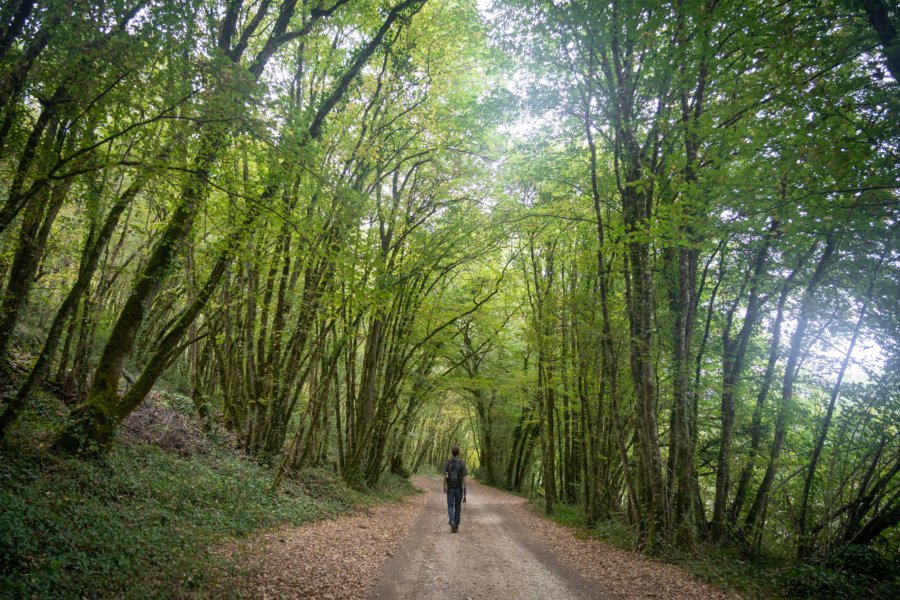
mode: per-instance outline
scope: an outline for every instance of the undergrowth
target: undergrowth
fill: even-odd
[[[827,557],[802,561],[768,552],[750,556],[738,549],[699,543],[692,553],[669,548],[657,553],[656,558],[680,566],[698,578],[748,599],[759,600],[785,599],[796,600],[893,600],[900,597],[900,565],[872,547],[845,546]],[[577,537],[601,540],[627,550],[633,550],[636,541],[633,532],[618,518],[603,520],[588,529],[581,506],[556,503],[553,514],[546,516],[542,496],[528,496],[537,513],[573,530]]]
[[[406,495],[411,489],[408,482],[387,475],[379,489],[366,493],[351,489],[326,469],[308,470],[295,479],[285,480],[277,492],[271,492],[272,471],[216,445],[210,453],[185,457],[148,444],[118,444],[102,459],[87,460],[50,454],[39,444],[11,445],[0,451],[0,598],[167,598],[201,593],[211,565],[206,549],[231,537],[239,537],[273,527],[299,524]],[[60,414],[45,397],[24,420],[15,437],[20,441],[30,432],[37,441],[45,437],[43,427],[57,423]]]

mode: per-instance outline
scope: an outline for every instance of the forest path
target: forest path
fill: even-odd
[[[369,595],[370,600],[466,600],[527,600],[604,599],[729,600],[735,598],[708,584],[699,581],[678,566],[659,562],[599,540],[578,536],[575,530],[561,526],[536,513],[526,499],[471,481],[467,482],[469,500],[463,507],[459,534],[452,534],[447,523],[446,497],[439,478],[416,477],[413,482],[427,493],[423,509],[411,526],[409,532],[386,562],[381,576]]]
[[[463,506],[459,533],[452,534],[449,527],[445,496],[440,478],[418,478],[417,485],[425,488],[428,496],[424,509],[392,558],[386,562],[383,573],[370,598],[382,600],[522,599],[607,599],[614,598],[603,587],[586,579],[572,566],[558,559],[552,547],[545,544],[531,527],[523,512],[525,499],[468,480],[468,501]]]
[[[219,600],[231,598],[329,600],[462,600],[527,600],[606,599],[727,600],[731,597],[691,576],[677,566],[661,563],[596,539],[587,539],[537,514],[525,499],[469,480],[468,501],[463,507],[460,532],[452,535],[447,524],[446,502],[439,478],[415,476],[412,482],[425,493],[342,516],[235,540],[211,551],[221,559],[218,569],[209,574],[209,586],[197,596]]]

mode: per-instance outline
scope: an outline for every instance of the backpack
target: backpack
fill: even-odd
[[[460,466],[460,462],[454,458],[449,461],[447,469],[447,480],[448,488],[452,488],[455,489],[461,487]]]

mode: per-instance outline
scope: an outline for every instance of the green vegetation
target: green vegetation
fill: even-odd
[[[276,493],[271,490],[273,472],[214,443],[207,454],[185,457],[153,446],[118,444],[105,457],[89,460],[53,455],[38,449],[4,450],[0,455],[0,598],[167,598],[202,592],[212,561],[218,560],[210,551],[230,537],[244,537],[273,527],[297,525],[410,494],[409,482],[388,476],[372,493],[357,492],[324,469],[310,469],[286,480]],[[56,404],[44,396],[41,400],[45,413]],[[24,422],[37,420],[28,414]]]
[[[836,590],[864,585],[827,561],[860,546],[896,560],[900,545],[900,13],[886,0],[278,0],[123,0],[91,1],[11,0],[0,5],[0,433],[7,447],[10,480],[28,490],[48,475],[128,462],[121,448],[160,380],[175,382],[198,427],[230,441],[261,468],[258,488],[292,496],[292,473],[324,468],[355,489],[375,489],[383,479],[442,464],[451,443],[462,442],[473,471],[486,482],[540,497],[547,513],[579,509],[590,527],[616,520],[648,554],[703,556],[709,547],[754,560],[775,556],[801,569],[793,581]],[[122,482],[124,468],[92,474],[109,496],[154,482]],[[64,404],[42,406],[43,393],[54,393]],[[72,463],[64,455],[99,457],[100,462]],[[162,475],[143,463],[133,477]]]
[[[900,592],[900,565],[886,556],[884,552],[868,546],[847,545],[822,560],[797,562],[790,556],[760,553],[748,554],[738,549],[703,543],[688,553],[674,546],[653,557],[657,560],[679,565],[700,579],[751,600],[775,598],[845,600],[891,600]],[[634,534],[621,519],[614,518],[595,523],[592,527],[586,527],[584,514],[580,507],[571,505],[558,505],[554,513],[545,516],[558,524],[573,529],[576,536],[604,541],[626,550],[634,549]],[[535,510],[543,510],[543,498],[534,496],[533,502]]]
[[[900,570],[896,561],[891,561],[875,549],[867,546],[855,545],[847,545],[834,552],[823,562],[803,562],[791,567],[782,579],[783,588],[787,596],[811,600],[815,598],[889,600],[896,597],[900,591]]]
[[[510,237],[503,285],[486,309],[456,322],[456,337],[442,349],[443,365],[457,365],[441,384],[454,402],[431,409],[417,430],[425,440],[439,438],[437,453],[424,441],[418,449],[436,461],[450,439],[463,438],[483,480],[541,497],[545,512],[567,511],[578,503],[588,525],[619,519],[631,530],[633,546],[656,555],[703,553],[710,546],[752,558],[774,556],[789,564],[822,564],[843,547],[869,546],[896,562],[900,548],[900,319],[900,240],[899,83],[888,67],[900,16],[886,2],[671,2],[510,0],[493,2],[484,12],[491,47],[513,57],[506,88],[516,101],[516,120],[497,127],[508,136],[495,175],[504,188],[493,196],[492,215]]]

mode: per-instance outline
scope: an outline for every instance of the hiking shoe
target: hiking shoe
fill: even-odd
[[[458,526],[454,524],[451,524],[451,533],[457,533],[458,531]]]

